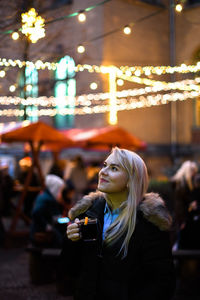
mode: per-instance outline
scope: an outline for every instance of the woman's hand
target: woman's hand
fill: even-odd
[[[72,240],[73,241],[77,241],[81,239],[81,236],[79,224],[79,219],[77,218],[74,223],[67,226],[67,230],[66,232],[68,239]]]

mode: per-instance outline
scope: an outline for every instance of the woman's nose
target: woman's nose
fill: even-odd
[[[105,167],[101,169],[99,173],[100,175],[102,175],[100,174],[107,175],[107,168]]]

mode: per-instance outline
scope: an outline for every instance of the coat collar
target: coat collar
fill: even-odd
[[[144,217],[150,222],[157,226],[161,230],[166,231],[170,229],[172,223],[172,219],[168,211],[162,198],[156,193],[147,193],[139,204],[138,207],[138,211],[141,211]],[[69,214],[70,219],[74,219],[78,216],[84,213],[89,209],[89,212],[92,205],[92,211],[98,211],[101,206],[101,208],[105,206],[105,200],[103,192],[94,192],[84,197],[79,201],[78,201],[76,205],[70,209]]]

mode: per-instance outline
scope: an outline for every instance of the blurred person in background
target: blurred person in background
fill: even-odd
[[[100,170],[100,168],[99,163],[95,162],[91,163],[87,168],[87,172],[88,184],[87,188],[86,193],[87,194],[91,192],[95,192],[97,190],[98,180],[98,174]]]
[[[61,247],[63,239],[62,234],[56,229],[55,222],[55,218],[63,214],[63,208],[65,203],[63,197],[63,192],[66,187],[64,180],[57,176],[52,174],[50,174],[45,177],[45,188],[36,198],[34,206],[32,212],[31,237],[31,241],[36,245],[50,246],[57,247]]]
[[[58,159],[54,161],[48,173],[49,174],[53,174],[58,176],[63,179],[64,177],[64,173],[66,168],[67,162],[67,161],[62,159]]]
[[[189,201],[188,209],[185,220],[180,231],[179,241],[178,245],[179,249],[198,249],[200,250],[200,201],[200,175],[199,173],[195,175],[194,174],[193,183],[193,189],[190,194]]]
[[[175,221],[177,225],[178,228],[181,228],[185,222],[188,211],[188,208],[190,203],[190,199],[192,192],[194,189],[194,176],[197,174],[198,170],[198,166],[196,162],[190,161],[185,161],[180,167],[175,174],[171,179],[172,184],[173,182],[174,190],[174,201],[175,201],[174,205]]]
[[[69,179],[73,186],[74,186],[75,192],[74,196],[73,203],[74,204],[83,197],[87,189],[88,185],[87,171],[83,160],[81,156],[76,156],[73,161],[74,162],[74,166],[72,167],[67,179]]]
[[[6,216],[10,216],[11,214],[11,199],[13,195],[14,180],[13,179],[10,175],[9,172],[9,167],[7,163],[3,163],[3,161],[0,165],[0,183],[1,189],[0,194],[1,192],[0,201],[0,207],[1,215]]]
[[[32,165],[32,161],[31,157],[27,156],[26,156],[19,161],[19,166],[20,168],[18,176],[16,181],[17,183],[18,184],[23,186],[26,182],[27,177],[30,169]],[[24,205],[23,210],[26,216],[31,217],[31,213],[35,199],[39,192],[37,191],[28,191],[26,194],[24,201]],[[29,186],[32,187],[36,187],[36,188],[40,186],[40,182],[38,177],[34,169],[32,175],[32,177]]]

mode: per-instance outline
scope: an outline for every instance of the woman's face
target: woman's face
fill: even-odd
[[[103,167],[100,171],[99,173],[98,190],[99,190],[106,193],[119,193],[124,191],[127,190],[128,176],[127,172],[120,166],[119,162],[113,153],[111,153],[105,161]]]

